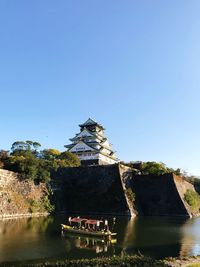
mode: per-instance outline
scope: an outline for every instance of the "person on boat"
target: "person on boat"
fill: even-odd
[[[105,226],[104,231],[107,232],[109,231],[108,222],[108,220],[105,220],[104,224]]]
[[[96,225],[96,230],[99,231],[100,223],[100,221],[98,219]]]

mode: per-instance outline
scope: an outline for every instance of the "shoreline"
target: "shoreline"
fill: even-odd
[[[200,265],[200,255],[196,255],[198,256],[179,257],[175,258],[170,258],[164,259],[164,261],[167,265],[165,266],[174,267],[186,267],[191,264],[191,265],[197,263],[199,263]]]
[[[0,220],[9,219],[25,218],[37,217],[41,217],[50,215],[50,213],[46,212],[39,212],[35,213],[30,213],[14,214],[0,215]]]

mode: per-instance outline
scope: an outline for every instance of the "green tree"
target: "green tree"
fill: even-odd
[[[41,148],[41,144],[38,142],[28,140],[24,143],[28,144],[29,147],[28,148],[29,150],[33,150],[37,151],[40,146]]]
[[[51,175],[50,171],[51,167],[49,161],[42,159],[40,159],[39,162],[37,170],[37,180],[41,181],[42,182],[46,182],[50,181],[51,177]]]
[[[66,151],[64,152],[62,152],[59,157],[59,159],[64,160],[65,160],[65,161],[69,168],[70,167],[76,167],[80,166],[80,159],[74,154],[70,152]]]
[[[51,149],[46,149],[40,152],[41,156],[43,159],[52,160],[58,158],[60,156],[61,152],[58,150],[50,148]]]
[[[9,158],[9,162],[7,164],[7,169],[23,174],[30,179],[33,179],[37,178],[37,171],[39,164],[39,162],[37,158],[31,153],[27,153],[23,155],[13,155]]]
[[[141,173],[147,175],[162,175],[170,172],[169,170],[164,163],[152,162],[143,162],[141,166]]]
[[[12,153],[15,153],[21,151],[29,151],[36,152],[37,150],[41,145],[40,143],[28,140],[27,141],[23,142],[25,141],[17,141],[13,143],[11,149]]]
[[[66,151],[61,153],[60,151],[52,148],[43,150],[39,152],[37,149],[41,146],[40,143],[28,140],[26,141],[17,141],[12,144],[11,150],[11,154],[7,153],[4,151],[0,151],[0,167],[23,174],[26,179],[38,180],[39,181],[46,182],[50,180],[52,170],[56,171],[60,167],[71,167],[80,166],[80,161],[77,156],[71,153]]]

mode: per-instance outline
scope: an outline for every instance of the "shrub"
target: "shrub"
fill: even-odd
[[[199,212],[200,210],[200,195],[196,192],[192,190],[188,189],[185,194],[184,197],[185,200],[192,209],[195,212]]]

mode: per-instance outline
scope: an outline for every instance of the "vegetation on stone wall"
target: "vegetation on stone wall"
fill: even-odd
[[[188,189],[185,194],[184,197],[185,201],[186,201],[193,211],[194,212],[195,212],[199,213],[200,211],[200,195],[196,192],[192,190]]]
[[[196,191],[200,194],[200,177],[192,176],[185,175],[184,177],[186,181],[187,181],[194,185]]]
[[[18,141],[13,143],[10,151],[0,150],[0,167],[9,170],[20,173],[27,179],[36,180],[42,182],[46,182],[50,180],[51,176],[51,171],[56,170],[60,167],[72,167],[80,165],[80,160],[73,154],[69,152],[65,151],[66,152],[61,152],[55,149],[47,149],[39,151],[40,143],[28,140],[26,141]]]
[[[188,189],[185,194],[184,197],[185,201],[190,205],[194,212],[199,212],[200,210],[200,195],[196,192],[192,190]]]
[[[177,175],[182,175],[182,172],[180,168],[175,169],[167,167],[164,163],[160,162],[149,161],[147,162],[137,161],[139,162],[131,162],[127,163],[121,162],[121,163],[133,168],[135,170],[136,174],[149,175],[155,175],[157,176],[166,174],[171,173],[173,173]]]
[[[147,175],[161,175],[169,173],[174,173],[178,175],[180,175],[180,169],[175,169],[167,167],[164,163],[160,162],[143,162],[141,166],[141,173]]]
[[[42,199],[37,200],[33,199],[29,199],[28,201],[29,205],[29,212],[32,213],[43,212],[47,212],[52,213],[54,210],[54,205],[52,205],[48,196],[49,195],[45,195]]]
[[[126,197],[127,197],[129,202],[132,203],[134,210],[136,207],[136,202],[135,204],[136,199],[135,198],[135,194],[132,189],[133,188],[129,188],[125,190]]]

